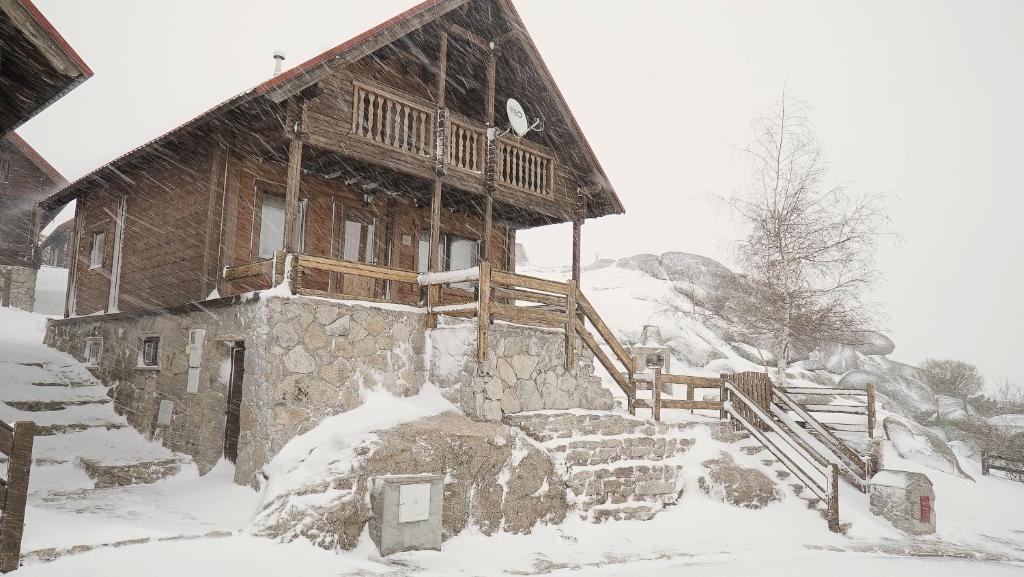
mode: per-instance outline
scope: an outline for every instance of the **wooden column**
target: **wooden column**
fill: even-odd
[[[576,364],[575,350],[577,315],[577,305],[576,301],[577,289],[577,285],[575,280],[569,280],[566,298],[565,339],[565,367],[567,371],[571,371]]]
[[[492,254],[493,198],[495,188],[496,174],[495,170],[496,150],[494,123],[495,110],[496,60],[495,48],[491,48],[488,54],[486,89],[486,122],[487,130],[485,160],[484,220],[480,259],[482,261],[490,261]]]
[[[284,248],[285,252],[293,253],[298,249],[299,245],[298,233],[300,229],[298,220],[299,214],[299,199],[303,145],[301,139],[296,135],[290,139],[289,149],[286,188],[284,234]]]
[[[489,261],[480,262],[479,269],[478,321],[478,362],[482,364],[486,362],[488,346],[488,341],[490,321],[491,289],[491,270]]]
[[[446,146],[445,121],[445,102],[447,67],[448,35],[447,31],[442,31],[440,37],[439,53],[438,57],[436,90],[437,110],[435,133],[435,175],[432,193],[428,272],[437,272],[441,270],[440,253],[440,223],[441,201]],[[427,301],[428,313],[426,317],[426,328],[435,328],[437,324],[437,316],[431,312],[440,302],[440,285],[432,284],[427,286]]]
[[[0,438],[10,442],[2,450],[9,455],[5,496],[2,503],[2,519],[0,519],[0,572],[8,572],[17,570],[19,563],[30,471],[35,430],[34,422],[17,422],[11,430],[6,424],[0,423],[4,430],[0,434]]]
[[[652,405],[653,417],[656,422],[660,420],[661,398],[661,389],[662,383],[661,368],[654,368],[654,377],[652,385]]]
[[[576,219],[573,223],[572,275],[572,280],[578,285],[581,279],[581,234],[582,222]]]
[[[869,383],[867,386],[867,408],[866,406],[867,414],[867,432],[869,440],[874,438],[874,431],[876,423],[875,418],[875,392],[873,383]]]

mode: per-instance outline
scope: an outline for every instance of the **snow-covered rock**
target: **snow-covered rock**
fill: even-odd
[[[893,341],[885,335],[878,332],[871,331],[862,335],[863,342],[855,346],[855,350],[861,354],[866,355],[887,355],[892,353],[895,349],[895,345]]]
[[[1011,435],[1024,433],[1024,414],[1006,414],[991,417],[987,419],[988,423],[996,427],[1002,433]]]
[[[888,417],[883,420],[883,425],[886,435],[892,443],[900,457],[938,471],[966,478],[970,478],[962,469],[955,454],[943,440],[927,429],[915,423],[893,417]]]

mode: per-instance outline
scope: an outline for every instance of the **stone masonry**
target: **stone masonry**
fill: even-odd
[[[28,311],[33,311],[35,299],[35,290],[38,270],[32,267],[9,265],[0,265],[0,302],[7,295],[9,300],[0,304]],[[10,279],[10,288],[4,286],[8,278]]]
[[[554,456],[564,475],[570,498],[583,518],[598,522],[614,519],[649,519],[665,506],[677,502],[685,489],[680,472],[683,466],[674,459],[685,454],[695,443],[686,426],[657,423],[621,415],[595,412],[545,412],[508,415],[505,422],[521,429]]]
[[[500,421],[505,416],[523,412],[543,410],[564,410],[573,408],[608,410],[613,407],[612,394],[603,385],[600,378],[594,375],[593,353],[576,338],[576,365],[568,370],[565,365],[565,338],[562,332],[496,323],[491,327],[487,361],[481,365],[476,359],[475,326],[466,325],[434,329],[432,336],[434,347],[431,370],[435,382],[446,391],[446,395],[471,417],[491,421]]]

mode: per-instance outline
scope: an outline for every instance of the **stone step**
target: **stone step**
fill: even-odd
[[[37,425],[36,430],[36,436],[51,436],[84,431],[92,429],[98,429],[115,430],[124,428],[128,425],[117,423],[103,423],[99,424],[83,423],[58,423],[60,424]]]
[[[650,520],[656,515],[659,509],[648,505],[630,505],[619,507],[596,507],[590,511],[590,519],[595,523],[600,523],[612,520]]]
[[[789,478],[792,474],[787,470],[777,470],[775,472],[776,478],[783,481]]]
[[[625,460],[638,459],[658,461],[684,453],[696,443],[693,439],[672,437],[623,436],[589,440],[571,440],[564,444],[553,442],[549,443],[548,450],[553,453],[564,455],[563,460],[567,466],[588,466],[617,463]]]
[[[803,484],[797,483],[793,483],[789,485],[793,491],[795,495],[800,496],[806,488]]]
[[[99,489],[132,485],[150,484],[176,474],[181,471],[181,465],[190,463],[189,459],[181,457],[176,457],[168,459],[132,463],[112,464],[107,464],[88,459],[79,459],[78,464],[94,483],[94,488]]]
[[[674,428],[663,423],[657,424],[653,422],[629,416],[605,412],[584,412],[535,412],[511,414],[505,417],[505,422],[524,431],[531,438],[540,442],[547,442],[559,439],[569,439],[575,437],[633,435],[648,435],[663,434]]]
[[[759,444],[755,445],[751,445],[741,446],[740,449],[741,452],[747,455],[756,455],[762,453],[766,448],[762,445]]]
[[[782,462],[777,459],[771,458],[767,459],[762,459],[761,462],[764,466],[769,467],[773,467],[780,464]]]
[[[73,406],[96,405],[104,405],[112,403],[110,398],[104,399],[72,400],[23,401],[4,401],[4,404],[16,410],[30,412],[45,412],[60,411]]]

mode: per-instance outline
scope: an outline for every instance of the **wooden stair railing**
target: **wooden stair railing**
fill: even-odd
[[[838,464],[845,477],[863,492],[867,491],[869,481],[874,472],[874,466],[871,461],[855,451],[779,387],[772,386],[773,397],[772,412],[774,416],[791,430],[795,436],[802,437],[807,443],[820,442],[833,462]],[[796,413],[803,421],[809,431],[800,426],[789,417],[789,412]],[[811,436],[811,430],[818,436]]]
[[[0,420],[0,453],[8,457],[7,479],[0,479],[0,545],[0,572],[4,573],[16,570],[19,564],[30,471],[35,430],[35,424],[31,422],[17,422],[12,426]]]
[[[810,491],[827,505],[826,517],[830,531],[840,533],[839,508],[839,466],[796,435],[782,426],[756,402],[751,399],[732,383],[727,380],[724,386],[727,397],[722,407],[733,421],[738,424],[765,447]]]
[[[627,396],[627,407],[630,414],[635,414],[636,406],[636,384],[634,378],[635,369],[632,358],[625,348],[612,332],[583,293],[577,287],[575,291],[575,304],[578,312],[582,314],[582,320],[578,315],[574,323],[575,331],[590,350]],[[584,319],[590,322],[597,334],[607,345],[621,365],[622,369],[616,367],[612,359],[606,354],[593,334],[588,331],[585,325]]]

